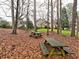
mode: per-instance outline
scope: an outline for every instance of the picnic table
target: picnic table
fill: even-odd
[[[49,55],[47,56],[56,55],[60,55],[64,56],[69,54],[73,54],[72,53],[68,48],[69,48],[68,45],[67,45],[64,43],[58,40],[51,38],[45,38],[45,42],[44,40],[40,45],[41,49],[42,50],[44,55]],[[49,52],[48,49],[45,44],[49,44],[52,48]],[[60,51],[55,51],[58,49]]]
[[[31,32],[30,35],[30,37],[36,37],[34,38],[40,37],[43,35],[39,32]]]

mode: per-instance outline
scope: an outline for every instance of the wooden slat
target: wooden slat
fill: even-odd
[[[63,42],[50,38],[45,38],[45,39],[51,46],[56,47],[69,47],[63,43]]]
[[[67,48],[69,47],[63,47],[64,51],[68,54],[75,54],[69,49]]]
[[[40,47],[42,51],[43,55],[47,56],[49,53],[49,52],[44,43],[42,43],[41,42]]]

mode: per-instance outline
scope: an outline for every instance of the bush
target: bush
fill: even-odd
[[[29,21],[26,23],[27,29],[33,29],[34,27],[32,21]]]
[[[0,23],[0,28],[10,28],[10,26],[9,22],[5,21],[6,20],[1,20]]]

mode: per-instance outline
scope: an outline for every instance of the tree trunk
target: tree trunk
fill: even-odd
[[[22,13],[24,11],[23,7],[24,3],[24,0],[22,0]]]
[[[59,19],[60,26],[59,24],[60,28],[60,34],[62,34],[62,29],[61,25],[62,15],[62,0],[60,0],[60,21]]]
[[[78,38],[79,33],[78,35],[79,29],[79,18],[77,13],[77,22],[76,20],[77,24],[77,34],[76,34]]]
[[[29,28],[29,8],[30,0],[28,0],[27,11],[26,18],[26,22],[27,24],[26,25],[28,30]]]
[[[72,23],[71,34],[72,37],[75,36],[75,28],[76,22],[76,18],[77,14],[76,16],[77,8],[77,0],[74,0],[73,7],[72,18]]]
[[[36,0],[34,0],[34,27],[36,33],[37,31],[36,20]]]
[[[19,16],[19,4],[20,0],[17,0],[17,3],[16,14],[15,26],[14,25],[15,31],[14,29],[14,34],[17,34],[17,29]]]
[[[51,31],[53,31],[53,0],[51,0]]]
[[[59,0],[57,0],[57,34],[59,34],[60,25],[59,27],[60,24],[59,17]]]
[[[11,8],[12,20],[12,27],[13,31],[12,29],[12,34],[14,34],[14,28],[15,30],[14,26],[15,22],[14,21],[14,0],[11,0]]]
[[[47,35],[49,35],[49,0],[48,1],[48,7],[47,18]]]

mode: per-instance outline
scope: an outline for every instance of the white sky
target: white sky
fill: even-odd
[[[5,6],[3,6],[1,7],[0,5],[0,17],[4,17],[2,18],[9,21],[11,21],[11,18],[10,17],[6,17],[4,12],[2,11],[2,7],[4,8],[4,9],[7,13],[8,15],[12,14],[10,12],[10,10],[8,10],[6,11],[6,10],[8,7],[4,5]],[[62,0],[63,5],[65,5],[69,3],[73,3],[73,0]],[[39,2],[40,5],[41,3],[45,1],[43,0],[38,0],[36,1]],[[79,0],[78,1],[78,8],[77,8],[79,11]],[[1,2],[2,1],[6,1],[4,0],[0,0],[0,4]],[[9,2],[9,4],[10,4],[10,3]],[[38,5],[38,4],[37,4],[37,5]]]

